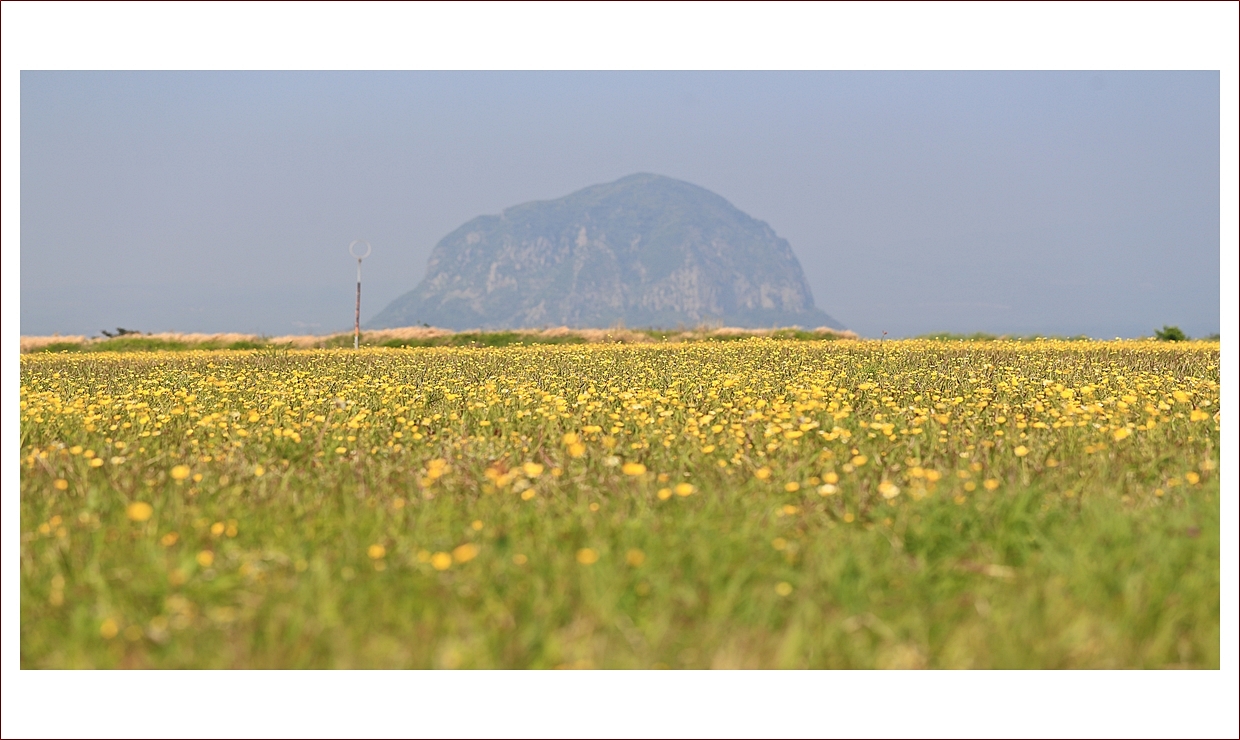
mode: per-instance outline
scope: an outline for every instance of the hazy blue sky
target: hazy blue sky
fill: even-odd
[[[1215,72],[710,72],[704,73],[406,72],[21,72],[21,333],[93,334],[118,326],[147,331],[324,332],[352,327],[354,270],[345,248],[351,238],[368,238],[375,250],[364,266],[363,321],[419,281],[434,243],[471,217],[645,171],[683,179],[715,191],[789,240],[805,268],[817,305],[862,335],[910,335],[939,330],[1138,336],[1167,323],[1200,336],[1220,329],[1219,75]]]

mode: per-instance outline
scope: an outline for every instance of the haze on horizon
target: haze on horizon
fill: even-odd
[[[714,191],[788,240],[804,269],[817,306],[863,336],[909,336],[936,331],[1141,337],[1168,323],[1196,337],[1217,332],[1220,325],[1220,77],[1211,72],[21,72],[21,333],[91,335],[119,326],[143,331],[317,333],[347,329],[352,325],[354,268],[345,248],[354,237],[370,240],[375,252],[364,264],[363,322],[419,283],[435,243],[475,217],[645,171],[684,180]]]

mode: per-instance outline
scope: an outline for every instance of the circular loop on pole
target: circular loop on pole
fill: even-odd
[[[350,255],[359,260],[361,260],[369,256],[371,252],[371,246],[368,241],[361,239],[357,239],[350,243],[349,250]],[[361,254],[355,253],[355,247],[359,244],[365,244],[365,252]]]

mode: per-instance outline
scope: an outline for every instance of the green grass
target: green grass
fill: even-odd
[[[270,345],[265,341],[205,342],[184,342],[154,338],[125,336],[87,343],[71,342],[56,342],[41,347],[35,352],[46,353],[75,352],[149,352],[153,351],[180,352],[192,350],[210,351],[223,349],[234,350],[259,349]]]
[[[361,332],[360,347],[416,348],[423,347],[492,347],[586,344],[588,339],[576,334],[548,336],[538,332],[496,331],[492,332],[462,332],[418,339],[384,339],[369,332]],[[89,342],[54,342],[32,351],[39,353],[85,352],[133,352],[162,351],[169,352],[259,349],[272,347],[271,341],[266,338],[225,343],[217,341],[188,342],[136,336],[126,336]],[[717,342],[742,341],[748,339],[748,335],[713,336],[699,331],[643,329],[633,331],[657,341],[667,340]],[[804,341],[829,341],[839,337],[795,329],[780,329],[769,333],[770,338]],[[324,349],[347,349],[353,347],[353,334],[337,334],[324,337],[315,346]]]
[[[393,339],[380,342],[377,346],[396,348],[405,347],[506,347],[516,345],[552,345],[585,344],[585,338],[573,335],[548,337],[537,334],[510,332],[463,332],[454,334],[418,340],[412,339]]]
[[[983,350],[930,343],[807,343],[754,341],[675,347],[542,347],[231,353],[28,356],[22,360],[21,668],[711,668],[1208,668],[1220,666],[1220,526],[1217,422],[1191,421],[1175,390],[1212,414],[1218,400],[1216,346],[987,345]],[[1013,453],[1014,418],[1075,420],[1053,380],[1092,392],[1113,426],[1069,425],[1028,434],[1029,454]],[[807,418],[853,430],[843,439],[765,434],[795,401]],[[938,438],[929,419],[925,435],[871,432],[874,413],[909,426],[936,397],[954,413]],[[1115,441],[1112,429],[1164,398],[1171,402],[1158,426]],[[819,495],[816,481],[830,469],[840,474],[838,494]],[[918,495],[921,467],[942,472],[938,486]],[[688,497],[658,493],[686,479],[697,488]],[[586,452],[572,457],[564,433],[580,433]],[[889,478],[902,492],[888,502],[875,492]],[[833,419],[831,398],[845,399],[853,414]],[[465,552],[441,572],[432,555]],[[746,431],[735,443],[723,439],[731,419]],[[627,475],[619,464],[640,459],[648,472]],[[498,482],[529,461],[542,469]],[[151,517],[130,516],[134,502],[150,503]],[[174,479],[178,463],[202,478]],[[618,431],[586,432],[589,424],[615,424]],[[432,459],[447,460],[447,472],[435,478]],[[711,436],[709,413],[726,431]]]
[[[1065,336],[1055,335],[999,335],[981,332],[962,333],[938,332],[917,336],[918,339],[941,341],[1014,341],[1020,342],[1049,341],[1077,341],[1082,342],[1093,341],[1088,335]]]
[[[76,352],[85,351],[86,347],[83,343],[75,342],[55,342],[41,347],[34,351],[45,353]]]
[[[196,501],[171,491],[160,499],[157,528],[184,531],[188,546],[218,548],[219,566],[200,569],[186,553],[167,553],[107,502],[97,530],[73,533],[83,543],[65,553],[52,539],[31,547],[23,572],[22,667],[549,667],[581,661],[601,667],[879,667],[1100,668],[1180,666],[1218,668],[1218,493],[1205,491],[1177,511],[1133,511],[1110,499],[1045,507],[1048,495],[986,496],[964,509],[945,500],[868,525],[845,525],[815,512],[788,522],[771,516],[772,499],[745,491],[709,490],[709,495],[659,506],[641,496],[607,500],[597,513],[571,485],[538,506],[514,507],[509,499],[445,496],[399,513],[380,503],[387,492],[340,481],[324,492],[324,481],[291,480],[282,495],[262,489]],[[483,544],[487,557],[443,574],[415,564],[416,547],[451,548],[466,538]],[[64,598],[79,608],[50,608],[47,578],[35,582],[31,561],[62,560],[73,581]],[[141,642],[100,640],[94,604],[143,623]],[[179,603],[189,603],[204,626],[170,637],[148,626],[160,614],[181,615]],[[393,566],[377,573],[364,553],[368,542],[390,541]],[[209,534],[208,521],[240,517],[242,533],[222,544]],[[186,588],[175,588],[163,577],[171,559],[192,575]],[[789,559],[770,548],[771,539],[790,536],[804,545]],[[600,562],[585,568],[572,555],[585,545],[599,549]],[[1008,564],[1018,575],[1005,579],[978,570],[995,562]],[[627,566],[623,555],[633,547],[647,552],[642,567]],[[772,590],[780,580],[794,585],[788,598]],[[523,567],[510,560],[518,552],[530,558]],[[474,519],[485,522],[481,533],[469,529]]]
[[[657,341],[665,341],[671,339],[684,340],[688,334],[690,341],[717,342],[726,342],[743,341],[753,338],[750,334],[734,334],[712,335],[703,330],[692,330],[636,329],[637,333],[645,335]],[[837,334],[822,334],[794,328],[771,329],[765,338],[801,341],[833,341],[841,338]]]

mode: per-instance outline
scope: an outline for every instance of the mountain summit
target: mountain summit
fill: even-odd
[[[631,327],[671,327],[712,322],[741,327],[798,326],[844,328],[815,306],[802,270],[787,241],[777,236],[770,226],[743,213],[719,195],[689,183],[652,174],[635,174],[611,183],[592,186],[556,200],[531,202],[506,209],[501,215],[476,217],[441,240],[432,251],[425,278],[416,288],[393,301],[366,325],[372,329],[426,324],[454,329],[491,329],[545,326],[607,327],[619,322]]]

